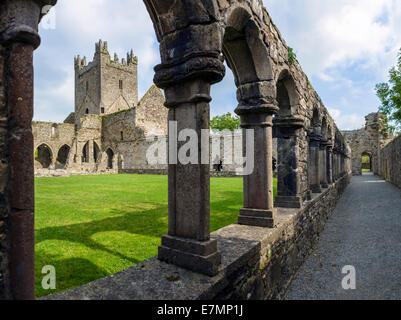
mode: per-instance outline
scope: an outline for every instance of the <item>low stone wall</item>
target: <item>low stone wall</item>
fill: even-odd
[[[120,169],[118,174],[134,174],[155,175],[167,175],[169,170],[165,169]],[[243,177],[238,175],[237,176],[236,172],[228,171],[216,172],[218,171],[211,171],[210,174],[211,177]]]
[[[381,150],[380,159],[381,176],[393,184],[400,188],[401,188],[401,135],[388,144]]]
[[[279,217],[277,227],[273,229],[245,226],[236,224],[228,226],[211,234],[212,238],[218,240],[218,248],[222,255],[222,263],[221,272],[216,276],[211,278],[160,261],[155,257],[140,263],[121,272],[74,289],[42,298],[51,300],[100,299],[145,299],[160,300],[164,299],[183,300],[239,299],[244,300],[282,299],[291,281],[301,265],[312,251],[315,246],[328,218],[332,213],[340,197],[346,188],[351,178],[350,174],[340,179],[320,194],[313,194],[312,199],[301,209],[279,209]]]

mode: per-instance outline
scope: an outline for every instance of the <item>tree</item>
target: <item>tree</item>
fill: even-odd
[[[212,119],[210,123],[210,125],[212,129],[221,131],[224,130],[228,130],[226,129],[233,131],[241,128],[240,127],[241,122],[239,117],[235,116],[234,117],[231,113],[227,113],[227,114],[221,116],[217,116]]]
[[[401,48],[399,53],[396,66],[392,67],[389,72],[389,81],[386,83],[380,83],[376,85],[376,92],[381,102],[381,106],[379,107],[379,111],[383,113],[386,117],[388,121],[393,123],[393,125],[388,124],[388,128],[392,131],[399,129],[401,129]]]

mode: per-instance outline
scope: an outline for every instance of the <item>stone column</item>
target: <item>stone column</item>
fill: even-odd
[[[88,163],[92,165],[93,164],[95,163],[94,156],[94,142],[93,140],[89,140],[88,149],[88,161],[89,159]]]
[[[158,255],[160,260],[211,276],[218,274],[221,261],[221,255],[217,249],[217,240],[210,240],[210,175],[209,152],[202,150],[202,141],[209,147],[210,95],[210,85],[223,77],[225,68],[219,55],[210,55],[208,56],[196,57],[184,62],[183,65],[160,65],[156,67],[155,84],[165,89],[166,105],[169,109],[168,119],[169,123],[168,209],[169,213],[168,234],[163,236]],[[177,136],[183,129],[192,129],[196,134],[198,140],[194,142],[198,153],[195,157],[197,161],[195,163],[183,164],[179,158],[179,150],[187,142],[177,142]],[[181,79],[183,69],[189,78]],[[201,151],[208,152],[203,155]]]
[[[292,208],[301,208],[303,203],[303,197],[301,189],[301,179],[299,169],[299,156],[300,152],[299,139],[302,139],[301,134],[303,133],[304,125],[304,120],[300,117],[290,117],[286,118],[279,118],[274,120],[274,135],[277,139],[278,149],[278,185],[277,196],[275,200],[275,207]]]
[[[329,143],[326,147],[326,156],[327,162],[326,169],[327,181],[328,185],[332,184],[334,182],[333,179],[333,145]]]
[[[320,184],[320,148],[321,136],[314,134],[310,135],[309,153],[309,166],[310,188],[313,193],[320,193],[322,192]]]
[[[328,188],[327,173],[327,147],[328,141],[326,140],[327,141],[322,141],[320,145],[320,160],[321,158],[320,165],[320,182],[321,188]]]
[[[5,0],[0,3],[0,47],[4,48],[1,53],[4,64],[0,86],[4,85],[6,89],[4,100],[6,108],[2,112],[1,129],[4,140],[4,147],[7,151],[2,160],[2,170],[5,188],[1,190],[2,196],[1,215],[7,212],[6,238],[1,240],[3,248],[7,247],[3,262],[9,260],[8,270],[0,270],[0,298],[24,300],[34,299],[34,164],[33,139],[31,123],[33,115],[33,82],[34,78],[33,65],[33,51],[40,45],[40,38],[38,34],[38,23],[41,16],[41,9],[44,4],[55,4],[56,1]]]
[[[247,149],[245,129],[243,144],[244,154],[247,154],[249,162],[253,156],[254,162],[254,169],[252,173],[244,175],[244,207],[240,211],[238,222],[243,225],[257,226],[261,227],[272,228],[276,225],[276,214],[277,210],[274,208],[273,195],[273,165],[272,138],[273,116],[278,110],[275,99],[263,94],[271,91],[272,82],[257,82],[243,85],[238,88],[238,97],[240,97],[240,103],[235,112],[241,117],[241,128],[254,131],[254,151],[251,155]]]

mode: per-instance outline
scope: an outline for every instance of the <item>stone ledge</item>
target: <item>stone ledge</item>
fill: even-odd
[[[302,209],[279,209],[277,227],[273,229],[245,226],[233,224],[212,233],[211,238],[218,240],[218,248],[222,256],[222,270],[216,277],[210,277],[195,273],[160,261],[155,257],[151,258],[121,272],[68,291],[44,297],[43,300],[193,300],[199,299],[204,300],[232,298],[249,299],[281,298],[300,265],[310,252],[311,246],[303,248],[302,237],[310,236],[308,232],[312,229],[316,234],[305,240],[313,245],[317,240],[319,231],[315,231],[314,221],[323,226],[327,218],[331,214],[340,195],[345,189],[349,182],[349,174],[339,180],[321,193],[312,195],[312,200],[306,203]],[[302,259],[295,262],[288,262],[285,254],[297,246],[302,247],[301,252]],[[283,277],[283,280],[262,289],[260,283],[274,277]],[[322,208],[329,208],[327,213],[321,214]],[[282,270],[277,274],[277,265]],[[283,265],[293,263],[294,266]],[[292,270],[288,275],[287,269]]]

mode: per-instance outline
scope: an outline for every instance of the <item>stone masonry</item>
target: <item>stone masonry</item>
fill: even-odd
[[[261,0],[144,0],[160,44],[161,64],[155,67],[155,85],[165,93],[166,119],[177,122],[177,130],[192,129],[201,137],[202,130],[210,131],[210,87],[225,77],[224,59],[233,71],[237,90],[238,106],[232,108],[241,118],[241,128],[253,132],[249,144],[243,134],[243,155],[254,155],[254,170],[244,176],[243,208],[239,210],[238,224],[211,235],[210,230],[210,164],[204,164],[199,153],[197,163],[185,164],[172,162],[168,166],[168,234],[163,236],[156,263],[145,262],[145,268],[135,269],[139,279],[146,280],[147,269],[160,275],[158,266],[179,272],[195,272],[204,286],[197,285],[193,298],[237,298],[244,299],[279,298],[315,242],[327,216],[333,211],[336,201],[347,185],[351,171],[350,148],[264,7]],[[153,94],[146,95],[136,106],[135,82],[137,61],[131,52],[116,68],[117,56],[112,63],[104,42],[98,42],[93,63],[76,58],[78,92],[75,113],[66,119],[67,124],[75,126],[70,145],[65,145],[58,130],[72,133],[71,126],[39,125],[37,130],[32,127],[33,103],[33,52],[39,45],[38,25],[45,5],[56,5],[56,0],[5,0],[0,3],[0,67],[3,77],[0,81],[1,130],[0,151],[2,167],[1,177],[0,228],[0,297],[8,299],[34,299],[34,153],[37,165],[59,167],[57,161],[82,172],[112,171],[133,161],[125,140],[136,142],[154,129],[172,129],[153,121],[152,113],[162,116],[162,109],[148,110],[162,101],[162,93],[156,87],[149,90],[160,95],[153,104]],[[273,137],[277,138],[278,193],[277,202],[273,202]],[[130,282],[138,289],[134,281],[116,283],[118,276],[103,292],[111,297]],[[35,137],[35,144],[32,131],[42,133],[46,127],[45,140],[54,142],[54,146],[47,146]],[[151,290],[160,298],[163,294],[158,287]],[[171,146],[178,151],[183,141]],[[316,221],[302,225],[306,218]],[[244,242],[248,244],[244,249],[239,246]],[[273,250],[270,263],[270,244]],[[186,290],[181,297],[192,293]]]
[[[343,134],[352,151],[352,171],[353,175],[362,175],[362,156],[369,156],[371,161],[371,170],[374,174],[379,175],[381,171],[380,168],[380,150],[390,141],[395,137],[383,130],[383,116],[379,113],[370,113],[366,118],[366,123],[365,128],[351,131],[342,131]]]

